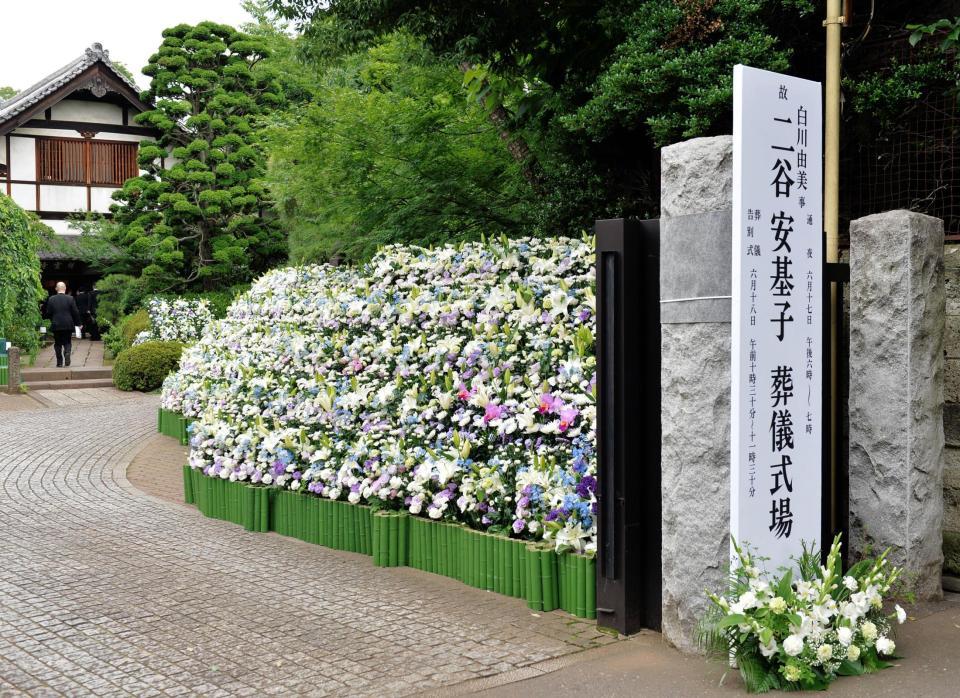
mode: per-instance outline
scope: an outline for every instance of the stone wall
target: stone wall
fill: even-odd
[[[946,317],[944,397],[944,428],[946,444],[944,478],[944,538],[945,572],[960,578],[960,245],[947,245],[945,249]]]

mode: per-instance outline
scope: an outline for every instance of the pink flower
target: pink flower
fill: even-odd
[[[560,412],[559,430],[562,432],[567,430],[573,424],[579,413],[579,411],[572,407],[565,407]]]
[[[458,391],[458,397],[462,400],[468,400],[471,396],[470,392],[465,385],[461,384]]]
[[[503,407],[491,402],[486,405],[484,417],[484,422],[487,423],[494,420],[499,419],[504,415],[504,411]]]
[[[543,414],[547,412],[555,411],[562,404],[560,400],[549,393],[545,393],[540,396],[540,400],[538,408],[539,413]]]

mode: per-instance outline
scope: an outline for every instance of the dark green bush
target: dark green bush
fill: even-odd
[[[188,292],[177,294],[154,294],[155,297],[162,298],[172,301],[177,299],[192,300],[199,300],[204,299],[208,301],[211,313],[215,319],[224,319],[228,307],[238,296],[250,289],[250,283],[242,283],[217,290],[200,292]]]
[[[141,331],[149,329],[150,325],[149,316],[145,310],[140,310],[132,314],[122,317],[117,323],[112,325],[103,336],[103,341],[106,348],[116,357],[132,346],[133,342]]]
[[[126,349],[117,358],[113,368],[113,381],[119,390],[148,392],[160,388],[164,379],[178,367],[183,345],[177,342],[149,341]]]
[[[130,315],[124,318],[120,325],[121,334],[124,344],[123,349],[130,348],[139,333],[150,328],[150,319],[146,310],[141,309]]]
[[[97,301],[97,320],[102,325],[117,326],[124,316],[132,314],[147,299],[143,281],[136,277],[124,274],[109,274],[95,284],[98,292]]]

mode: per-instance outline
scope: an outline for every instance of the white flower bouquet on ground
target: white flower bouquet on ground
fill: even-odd
[[[762,693],[773,689],[796,690],[823,690],[839,676],[864,674],[890,666],[886,660],[894,656],[895,644],[891,637],[894,619],[902,624],[907,613],[897,604],[893,613],[884,613],[884,600],[900,577],[900,570],[887,562],[887,551],[875,559],[861,561],[842,574],[839,535],[833,542],[825,564],[821,566],[819,552],[806,550],[797,563],[799,578],[795,580],[792,569],[777,577],[769,577],[758,567],[760,561],[751,555],[747,546],[734,545],[736,559],[727,595],[707,594],[714,606],[701,623],[699,641],[709,655],[736,662],[749,693]]]

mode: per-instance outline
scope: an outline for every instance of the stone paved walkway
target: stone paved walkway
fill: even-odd
[[[88,339],[78,339],[72,338],[71,368],[94,367],[103,366],[104,354],[104,346],[102,341],[92,341]],[[48,344],[40,350],[32,368],[56,368],[56,359],[53,344]]]
[[[374,568],[367,557],[329,550],[270,534],[252,534],[232,524],[206,519],[191,508],[139,492],[126,478],[127,465],[155,436],[157,397],[149,396],[106,404],[3,413],[0,426],[0,696],[93,695],[407,695],[501,673],[613,641],[590,624],[560,613],[532,614],[519,602],[415,570]]]

